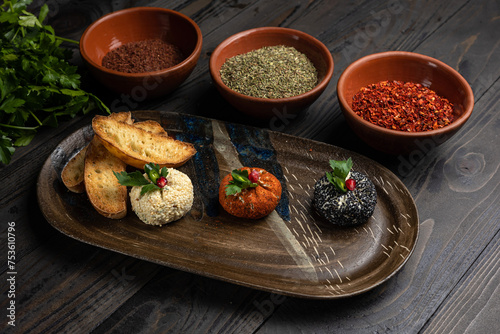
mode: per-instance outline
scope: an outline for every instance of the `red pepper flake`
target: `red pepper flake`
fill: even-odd
[[[165,69],[176,65],[184,60],[184,56],[181,50],[174,45],[159,39],[151,39],[142,41],[126,43],[117,48],[112,50],[105,55],[102,61],[102,66],[114,70],[127,73],[141,73],[155,71]]]
[[[402,131],[413,132],[420,132],[438,129],[448,125],[453,122],[454,118],[453,111],[453,105],[446,99],[441,97],[432,90],[418,83],[408,82],[404,83],[400,81],[381,81],[381,82],[363,87],[353,98],[352,108],[355,113],[364,119],[374,124],[385,128]]]

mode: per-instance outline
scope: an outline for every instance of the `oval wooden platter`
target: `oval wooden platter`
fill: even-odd
[[[194,186],[195,200],[192,210],[182,219],[162,227],[149,226],[141,222],[131,209],[123,220],[111,220],[99,215],[92,207],[85,194],[76,194],[67,190],[60,179],[61,171],[67,161],[90,141],[93,135],[90,125],[77,131],[61,142],[44,163],[37,184],[37,194],[40,207],[49,224],[67,236],[95,246],[174,268],[266,291],[298,297],[321,299],[341,298],[360,294],[385,282],[403,267],[412,253],[417,240],[419,227],[418,214],[413,198],[402,182],[389,170],[364,156],[327,144],[266,130],[183,114],[152,111],[133,112],[136,121],[151,119],[158,120],[171,136],[195,144],[198,153],[187,163],[178,169],[190,176]],[[366,224],[353,228],[339,228],[322,221],[312,210],[311,205],[314,184],[329,168],[329,159],[342,160],[350,157],[354,160],[354,169],[367,174],[376,185],[378,200],[374,214]],[[260,220],[251,221],[230,216],[218,205],[217,192],[220,179],[233,169],[242,166],[261,167],[273,173],[283,184],[283,193],[281,202],[272,214]]]

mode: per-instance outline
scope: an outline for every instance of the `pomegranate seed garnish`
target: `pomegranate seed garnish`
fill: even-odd
[[[345,184],[348,190],[353,191],[355,189],[356,185],[356,181],[353,179],[349,179],[347,180],[346,180]]]
[[[161,188],[165,187],[168,183],[167,177],[166,179],[164,176],[160,176],[157,180],[157,186]]]
[[[257,170],[252,170],[252,171],[249,176],[249,180],[253,183],[257,183],[258,179],[259,181],[260,175]]]

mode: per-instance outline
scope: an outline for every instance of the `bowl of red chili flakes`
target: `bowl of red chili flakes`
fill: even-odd
[[[448,140],[463,126],[472,113],[474,102],[472,89],[465,79],[455,70],[443,62],[428,56],[411,52],[397,51],[389,51],[366,56],[350,64],[340,76],[337,86],[337,93],[340,106],[347,123],[356,134],[371,147],[388,154],[401,154],[405,155],[432,149]]]
[[[80,40],[80,52],[83,60],[92,75],[107,88],[117,93],[127,94],[135,100],[140,101],[165,95],[179,87],[193,71],[200,56],[202,44],[202,32],[196,23],[186,15],[169,9],[152,7],[136,7],[117,11],[105,15],[94,22],[85,30]]]

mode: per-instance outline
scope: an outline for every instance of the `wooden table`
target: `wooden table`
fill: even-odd
[[[417,1],[235,1],[78,1],[48,0],[51,10],[49,21],[61,36],[78,39],[89,24],[106,13],[127,7],[144,5],[170,8],[190,16],[201,28],[204,38],[202,54],[195,70],[185,83],[170,96],[152,101],[135,101],[114,105],[114,109],[173,111],[257,126],[329,143],[361,153],[390,169],[401,179],[414,197],[420,215],[420,235],[413,254],[403,269],[386,283],[362,295],[342,300],[320,301],[280,296],[172,269],[88,245],[67,237],[50,226],[44,218],[37,204],[36,179],[43,163],[61,140],[90,121],[93,114],[66,121],[57,128],[43,129],[28,147],[18,148],[10,164],[1,166],[0,212],[2,261],[1,270],[1,331],[12,333],[40,332],[95,333],[113,332],[238,333],[493,333],[498,330],[500,307],[500,237],[500,140],[500,4],[497,0]],[[387,156],[372,150],[353,135],[340,112],[335,89],[340,73],[353,61],[365,55],[388,50],[412,51],[435,57],[459,71],[471,85],[475,95],[475,107],[471,118],[458,134],[443,145],[408,156]],[[259,26],[278,26],[295,28],[315,36],[329,48],[335,60],[335,75],[327,89],[317,102],[297,117],[283,120],[281,125],[259,122],[238,113],[221,98],[213,87],[208,70],[209,55],[221,41],[236,32]],[[6,261],[9,223],[15,230],[15,298],[6,297],[11,288]],[[84,83],[109,105],[117,99],[84,74]],[[15,300],[15,327],[7,325],[9,300]],[[74,62],[82,62],[76,48]]]

